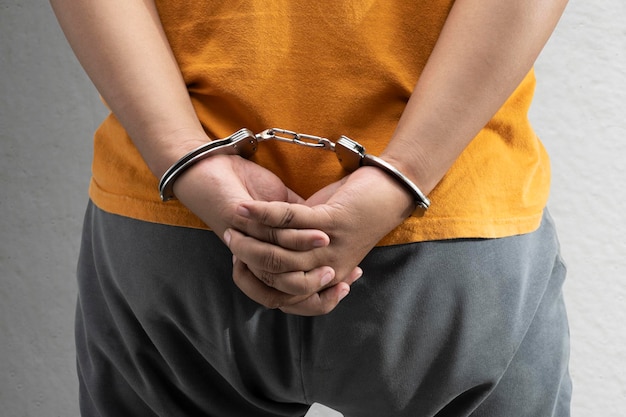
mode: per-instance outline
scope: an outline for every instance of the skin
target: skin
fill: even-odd
[[[385,173],[375,167],[363,167],[340,181],[323,188],[306,201],[284,185],[281,180],[262,167],[236,156],[220,156],[201,161],[183,174],[174,185],[175,196],[220,235],[233,253],[233,279],[242,291],[260,304],[294,314],[315,315],[329,313],[348,294],[351,284],[363,274],[358,265],[380,239],[412,213],[413,203],[410,193]],[[382,157],[410,178],[428,195],[466,146],[501,106],[530,69],[553,30],[566,5],[567,0],[456,0],[443,31]],[[165,37],[153,2],[146,0],[51,0],[54,11],[77,57],[101,94],[127,131],[153,173],[158,177],[183,155],[209,140],[196,115],[180,71]]]
[[[176,161],[190,151],[211,140],[203,130],[193,107],[181,73],[162,28],[154,2],[149,0],[108,0],[104,2],[89,0],[50,0],[59,22],[77,58],[108,105],[129,134],[151,171],[158,179]],[[203,160],[191,168],[175,183],[174,191],[178,199],[189,208],[221,237],[228,228],[233,228],[238,204],[247,201],[256,200],[304,203],[303,199],[289,189],[270,171],[239,157],[220,157]],[[324,306],[336,305],[345,294],[349,285],[361,275],[361,270],[355,267],[340,285],[327,286],[328,275],[335,279],[334,269],[324,265],[291,274],[300,278],[307,295],[284,294],[279,297],[257,296],[268,307],[292,304],[314,294]],[[281,244],[297,252],[329,244],[328,235],[320,230],[300,230],[296,232],[280,230]]]
[[[456,0],[434,50],[415,88],[389,144],[381,156],[410,178],[427,194],[433,189],[468,144],[504,103],[528,72],[554,29],[567,3],[563,0],[546,1]],[[243,265],[235,265],[234,280],[252,299],[260,299],[277,289],[284,292],[291,291],[290,281],[281,279],[284,272],[315,267],[321,264],[333,266],[338,281],[365,257],[380,239],[402,222],[411,211],[412,205],[407,192],[376,168],[362,167],[340,182],[321,190],[303,205],[271,202],[248,202],[241,205],[246,216],[237,223],[238,231],[227,230],[229,247]],[[283,230],[304,228],[324,230],[331,238],[330,245],[301,253],[285,251],[282,243],[274,238],[279,234],[266,228]],[[281,306],[282,311],[297,314],[325,314],[330,306],[320,303],[316,294],[297,304]],[[263,277],[264,287],[257,283],[259,277]]]

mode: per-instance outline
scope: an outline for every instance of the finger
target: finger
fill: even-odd
[[[327,314],[334,310],[339,303],[349,294],[351,285],[363,275],[363,270],[359,267],[355,267],[344,281],[331,286],[330,287],[303,300],[297,303],[287,305],[280,307],[281,311],[291,314],[306,316],[313,316]]]
[[[310,207],[320,204],[325,204],[341,187],[348,179],[348,175],[340,180],[329,185],[319,190],[305,201],[304,204]]]
[[[350,286],[345,283],[340,283],[318,293],[314,294],[299,303],[292,304],[279,307],[281,311],[290,314],[305,316],[316,316],[330,313],[350,292]]]
[[[233,260],[233,280],[237,287],[247,296],[254,301],[270,309],[274,309],[292,304],[296,304],[307,298],[309,295],[299,296],[284,293],[274,288],[268,287],[251,272],[244,263],[234,257]]]
[[[248,269],[262,282],[267,286],[278,290],[284,293],[294,295],[310,295],[318,292],[324,289],[335,277],[335,272],[331,267],[325,266],[308,271],[300,271],[275,274],[264,271],[258,271],[248,265]]]
[[[327,230],[328,226],[332,224],[332,219],[326,211],[300,204],[290,204],[285,202],[275,201],[268,202],[264,201],[247,201],[240,204],[239,212],[243,213],[247,211],[248,218],[255,220],[264,225],[276,228],[311,229],[322,230]]]
[[[320,230],[310,229],[278,228],[265,225],[255,219],[250,218],[250,212],[244,207],[240,205],[236,211],[237,215],[233,217],[233,227],[245,234],[256,239],[283,247],[283,248],[298,251],[305,251],[326,246],[330,243],[330,239],[327,234]]]
[[[224,240],[232,253],[256,271],[264,271],[275,274],[297,271],[308,271],[320,266],[316,259],[315,251],[302,252],[292,251],[273,244],[250,237],[234,229],[227,229],[224,235]]]
[[[360,267],[356,266],[351,272],[342,282],[346,283],[351,286],[351,285],[363,276],[363,271]]]
[[[306,200],[299,195],[293,191],[291,189],[287,188],[287,196],[286,200],[288,203],[305,204]]]

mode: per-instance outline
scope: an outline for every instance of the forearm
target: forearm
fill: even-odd
[[[98,90],[131,137],[154,174],[160,176],[175,160],[207,139],[196,115],[180,71],[164,33],[153,1],[147,0],[51,0],[52,6],[73,50]]]
[[[500,108],[529,71],[553,30],[568,0],[507,0],[456,0],[437,43],[407,105],[390,143],[381,156],[396,165],[419,185],[423,192],[428,193],[435,187],[463,150]]]

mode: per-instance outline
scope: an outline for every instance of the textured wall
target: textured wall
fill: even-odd
[[[0,0],[0,219],[0,408],[6,417],[77,416],[72,327],[75,294],[74,273],[82,213],[85,206],[92,133],[105,110],[67,46],[47,3],[39,0]],[[575,382],[573,416],[619,417],[626,407],[626,339],[624,306],[626,265],[626,200],[623,191],[625,185],[626,125],[624,111],[626,100],[626,4],[621,0],[598,2],[572,2],[557,31],[537,65],[539,81],[537,97],[531,117],[553,158],[554,182],[550,207],[559,227],[563,252],[570,270],[566,290],[573,339],[571,369]]]
[[[602,2],[571,1],[558,29],[536,66],[540,82],[531,118],[552,157],[554,177],[550,206],[559,230],[563,255],[568,265],[569,276],[565,291],[569,312],[572,341],[571,373],[574,379],[573,416],[622,416],[626,414],[626,269],[626,169],[626,3],[621,0],[611,0]]]
[[[40,0],[0,0],[0,215],[0,415],[8,417],[38,416],[65,417],[78,415],[72,324],[76,293],[74,275],[82,217],[85,205],[93,131],[103,112],[96,93],[67,46],[47,2]]]

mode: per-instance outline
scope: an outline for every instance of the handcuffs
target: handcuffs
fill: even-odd
[[[412,193],[417,207],[427,209],[430,205],[430,201],[414,183],[389,163],[378,157],[366,153],[365,148],[357,142],[345,136],[341,136],[337,143],[322,137],[299,133],[288,130],[276,128],[267,129],[257,134],[253,134],[249,129],[243,128],[227,137],[209,142],[199,147],[185,155],[166,171],[159,182],[159,189],[161,200],[165,202],[176,198],[173,192],[173,185],[177,178],[188,168],[203,159],[216,155],[238,155],[245,158],[251,157],[256,151],[259,143],[270,140],[274,140],[309,147],[332,151],[335,153],[342,167],[350,173],[362,166],[373,166],[381,169],[390,175]]]

